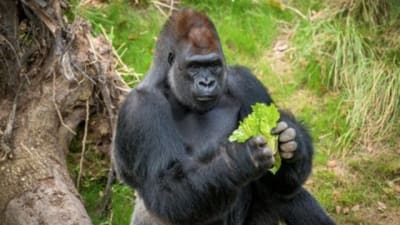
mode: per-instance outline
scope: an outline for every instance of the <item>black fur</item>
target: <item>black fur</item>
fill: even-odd
[[[282,165],[275,175],[267,170],[270,165],[268,157],[261,157],[256,164],[254,157],[258,150],[248,144],[228,143],[227,138],[238,125],[238,121],[250,113],[252,104],[259,102],[269,104],[273,102],[267,90],[248,69],[240,66],[226,67],[220,47],[211,51],[218,54],[221,60],[221,70],[219,74],[209,68],[215,65],[203,64],[200,69],[208,78],[215,78],[219,87],[217,99],[211,103],[196,100],[196,92],[193,88],[195,79],[189,76],[188,67],[178,68],[181,61],[189,55],[204,55],[193,50],[191,45],[187,46],[169,36],[175,31],[171,28],[179,17],[189,20],[195,15],[211,23],[204,15],[191,10],[185,10],[171,17],[161,33],[154,62],[145,80],[128,95],[120,110],[115,141],[114,159],[117,171],[122,180],[137,191],[139,197],[137,202],[135,215],[132,224],[138,225],[276,225],[280,219],[291,225],[329,225],[334,223],[310,194],[302,186],[310,173],[313,153],[312,141],[306,129],[291,116],[281,111],[281,119],[296,130],[298,147],[293,158],[289,160],[282,160]],[[216,34],[214,27],[206,23],[206,28],[210,29]],[[214,40],[219,44],[219,40],[216,35]],[[202,25],[200,20],[195,26]]]

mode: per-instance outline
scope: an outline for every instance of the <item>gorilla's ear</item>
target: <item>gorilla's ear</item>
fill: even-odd
[[[171,66],[173,64],[175,56],[174,53],[170,52],[168,55],[168,62]]]

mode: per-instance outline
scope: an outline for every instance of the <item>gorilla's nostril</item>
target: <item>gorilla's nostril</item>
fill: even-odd
[[[201,87],[207,87],[208,85],[206,81],[200,81],[199,84]]]
[[[214,80],[210,80],[212,81],[209,81],[208,87],[212,88],[213,87],[216,85],[216,81]]]
[[[199,81],[198,84],[200,87],[205,88],[212,88],[216,86],[216,81],[213,79],[203,79]]]

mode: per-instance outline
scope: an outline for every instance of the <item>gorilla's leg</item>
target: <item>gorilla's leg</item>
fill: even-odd
[[[325,211],[309,192],[303,188],[294,197],[288,200],[284,200],[284,203],[280,213],[282,218],[286,223],[288,225],[335,225],[335,222],[329,217]]]

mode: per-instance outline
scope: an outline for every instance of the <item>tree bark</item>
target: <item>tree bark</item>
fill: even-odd
[[[74,136],[79,124],[86,122],[85,118],[96,114],[107,119],[110,129],[110,142],[117,109],[126,92],[126,86],[115,71],[114,51],[107,40],[103,37],[94,38],[90,35],[91,27],[82,20],[78,20],[69,25],[64,25],[61,7],[64,3],[59,0],[0,0],[0,7],[0,159],[0,225],[68,225],[88,225],[92,224],[81,201],[78,193],[67,171],[66,158],[70,141]]]

